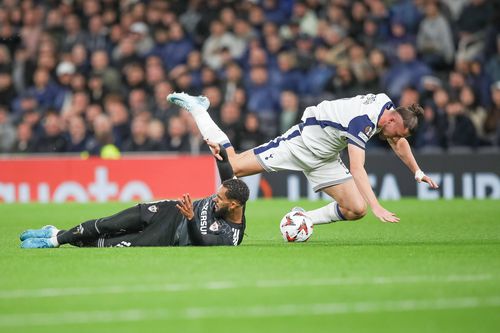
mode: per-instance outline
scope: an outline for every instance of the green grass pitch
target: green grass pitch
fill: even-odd
[[[246,236],[241,247],[197,248],[128,248],[82,249],[66,246],[58,249],[24,250],[19,248],[18,234],[25,229],[51,224],[64,228],[86,219],[109,215],[130,205],[120,203],[102,204],[63,204],[0,205],[0,332],[279,332],[500,332],[500,201],[421,201],[408,199],[384,204],[402,218],[400,224],[383,224],[370,215],[359,221],[317,226],[308,243],[285,243],[281,238],[278,225],[281,217],[292,207],[298,204],[308,209],[318,207],[324,203],[306,201],[294,203],[283,200],[261,200],[248,203]]]

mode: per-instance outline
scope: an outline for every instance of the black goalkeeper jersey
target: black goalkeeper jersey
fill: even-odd
[[[215,195],[199,200],[193,202],[194,216],[192,220],[183,219],[177,230],[179,246],[194,245],[200,245],[204,246],[215,245],[239,245],[242,241],[245,228],[245,217],[243,214],[243,221],[239,224],[224,220],[224,219],[215,217],[215,203],[214,201]]]
[[[225,245],[238,245],[242,242],[246,225],[245,212],[245,207],[243,211],[242,223],[234,223],[215,216],[215,204],[214,200],[215,194],[208,197],[198,200],[193,201],[194,216],[192,220],[187,220],[176,207],[177,201],[166,200],[139,204],[141,211],[141,219],[153,227],[146,228],[154,230],[154,234],[161,234],[161,239],[157,242],[164,246],[182,246],[197,245],[202,246]],[[220,154],[223,158],[222,162],[216,159],[221,181],[232,178],[233,174],[231,166],[228,161],[227,154],[221,146]],[[156,230],[153,226],[157,226]]]
[[[243,214],[242,223],[235,223],[219,218],[215,217],[215,204],[214,199],[217,195],[213,195],[193,202],[194,216],[192,220],[187,220],[180,212],[176,206],[178,202],[170,200],[159,201],[139,204],[141,211],[141,219],[148,224],[143,233],[150,243],[160,246],[188,246],[192,245],[199,246],[230,245],[239,245],[242,241],[245,228],[245,217]]]

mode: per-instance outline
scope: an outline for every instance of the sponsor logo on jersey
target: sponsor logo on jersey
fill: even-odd
[[[158,211],[158,207],[156,205],[152,205],[148,207],[148,210],[153,213],[156,213]]]
[[[209,230],[213,232],[217,232],[219,229],[219,223],[217,222],[215,222],[211,224],[209,228]]]
[[[206,200],[208,201],[203,205],[200,216],[200,230],[201,234],[206,235],[207,233],[207,217],[209,205],[210,201]]]

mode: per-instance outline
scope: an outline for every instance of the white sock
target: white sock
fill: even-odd
[[[330,203],[327,205],[317,209],[311,211],[307,211],[305,214],[311,218],[314,225],[321,224],[326,224],[331,223],[336,221],[345,220],[345,218],[340,211],[338,203],[334,201],[334,202]]]
[[[60,245],[57,240],[57,238],[58,237],[54,236],[50,238],[50,242],[55,246],[53,247],[59,247]]]
[[[229,139],[225,133],[218,127],[205,109],[201,107],[196,107],[191,110],[190,111],[193,116],[196,123],[204,139],[217,143],[227,148],[227,147],[231,146]]]

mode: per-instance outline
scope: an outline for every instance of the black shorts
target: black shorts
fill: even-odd
[[[97,244],[98,247],[122,247],[145,246],[174,246],[178,244],[177,228],[182,221],[183,216],[176,207],[177,201],[166,201],[137,204],[140,210],[140,217],[145,226],[141,231],[134,233],[125,233],[121,235],[117,235],[100,238]]]

